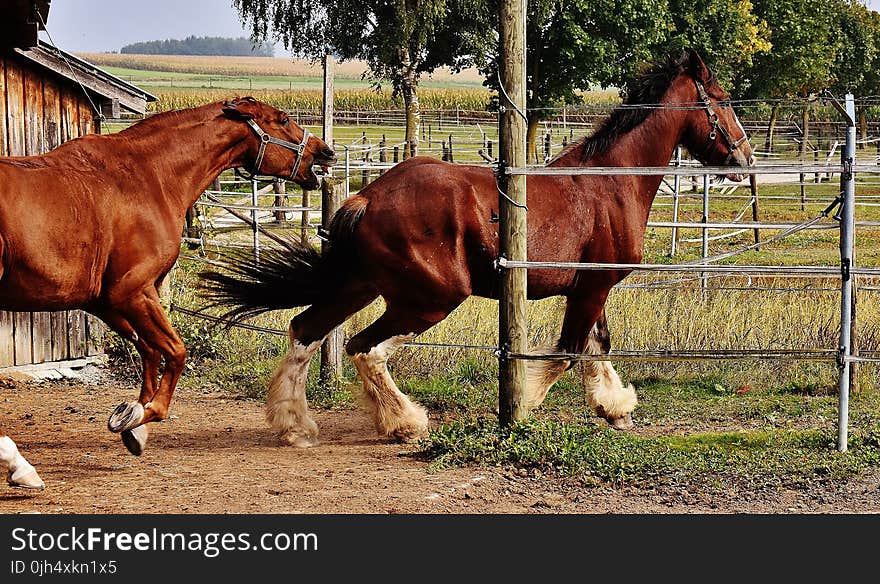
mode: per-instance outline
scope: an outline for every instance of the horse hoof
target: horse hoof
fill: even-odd
[[[24,471],[21,475],[17,475],[10,472],[7,477],[7,481],[10,487],[37,490],[41,490],[45,488],[45,484],[38,474],[34,469]]]
[[[148,430],[146,425],[141,425],[129,430],[125,430],[121,432],[121,438],[124,444],[130,453],[136,456],[140,456],[144,451],[148,436]]]
[[[395,429],[385,436],[385,438],[391,441],[399,443],[413,443],[417,442],[421,439],[427,437],[429,433],[427,426],[419,425],[405,425]]]
[[[280,435],[280,439],[284,444],[298,448],[309,448],[315,446],[319,443],[317,436],[312,436],[291,432],[287,432]]]
[[[118,433],[126,430],[130,430],[140,425],[144,416],[144,406],[138,402],[122,402],[114,411],[111,415],[108,421],[108,428],[111,432]]]
[[[625,415],[617,418],[606,418],[606,422],[613,428],[619,430],[626,430],[631,428],[635,425],[630,414]]]

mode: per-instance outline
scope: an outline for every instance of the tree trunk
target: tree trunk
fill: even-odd
[[[766,136],[764,148],[766,157],[770,157],[772,154],[774,134],[778,118],[779,104],[774,104],[772,108]]]
[[[859,110],[859,125],[861,138],[861,142],[857,146],[862,149],[867,148],[868,132],[867,105],[862,105]]]
[[[526,138],[526,159],[527,163],[533,161],[537,164],[541,163],[538,153],[537,146],[537,135],[540,121],[536,115],[529,118],[528,122]]]
[[[406,119],[405,144],[403,158],[405,159],[417,153],[420,127],[420,107],[417,93],[418,81],[417,63],[412,59],[407,47],[402,47],[398,49],[402,72],[399,90],[404,102]]]
[[[807,150],[809,138],[810,113],[811,105],[807,103],[804,107],[802,114],[802,141],[799,150],[799,157],[803,158]]]

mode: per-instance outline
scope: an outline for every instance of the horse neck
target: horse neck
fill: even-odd
[[[631,167],[655,167],[668,165],[676,147],[683,139],[689,111],[680,109],[666,110],[659,108],[652,111],[644,121],[627,133],[622,135],[605,151],[585,159],[584,154],[586,141],[550,165],[556,167],[612,166]],[[663,178],[662,176],[630,175],[624,178],[633,186],[620,190],[621,196],[632,197],[635,203],[644,208],[646,218]],[[670,98],[668,94],[666,101],[676,102],[678,98]]]
[[[223,170],[240,165],[248,146],[246,138],[250,135],[250,129],[243,123],[227,119],[212,105],[168,114],[168,125],[160,125],[161,121],[126,136],[132,154],[141,164],[154,170],[156,178],[163,186],[162,192],[182,209],[188,209]]]

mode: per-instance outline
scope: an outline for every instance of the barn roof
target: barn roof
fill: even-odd
[[[17,48],[13,51],[31,62],[56,74],[82,85],[96,102],[112,102],[117,100],[120,107],[137,114],[145,114],[146,103],[156,101],[155,96],[121,79],[74,55],[39,40],[37,45],[26,49]]]
[[[123,80],[76,56],[44,42],[38,38],[39,31],[45,29],[43,24],[48,21],[51,0],[1,0],[4,7],[0,25],[0,52],[16,54],[39,67],[82,86],[96,104],[107,117],[117,117],[122,109],[137,114],[144,114],[148,102],[157,101],[155,96]]]
[[[39,30],[45,30],[42,23],[48,20],[50,4],[51,0],[4,0],[3,20],[0,20],[0,47],[4,48],[13,47],[28,47],[37,45]]]

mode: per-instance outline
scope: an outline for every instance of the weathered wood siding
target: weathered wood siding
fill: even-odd
[[[72,82],[49,75],[9,53],[0,54],[0,156],[24,156],[45,153],[63,142],[90,133],[99,132],[99,126],[94,117],[92,107],[80,88]],[[0,367],[31,364],[77,358],[100,353],[103,337],[103,324],[81,311],[24,313],[0,312]]]

